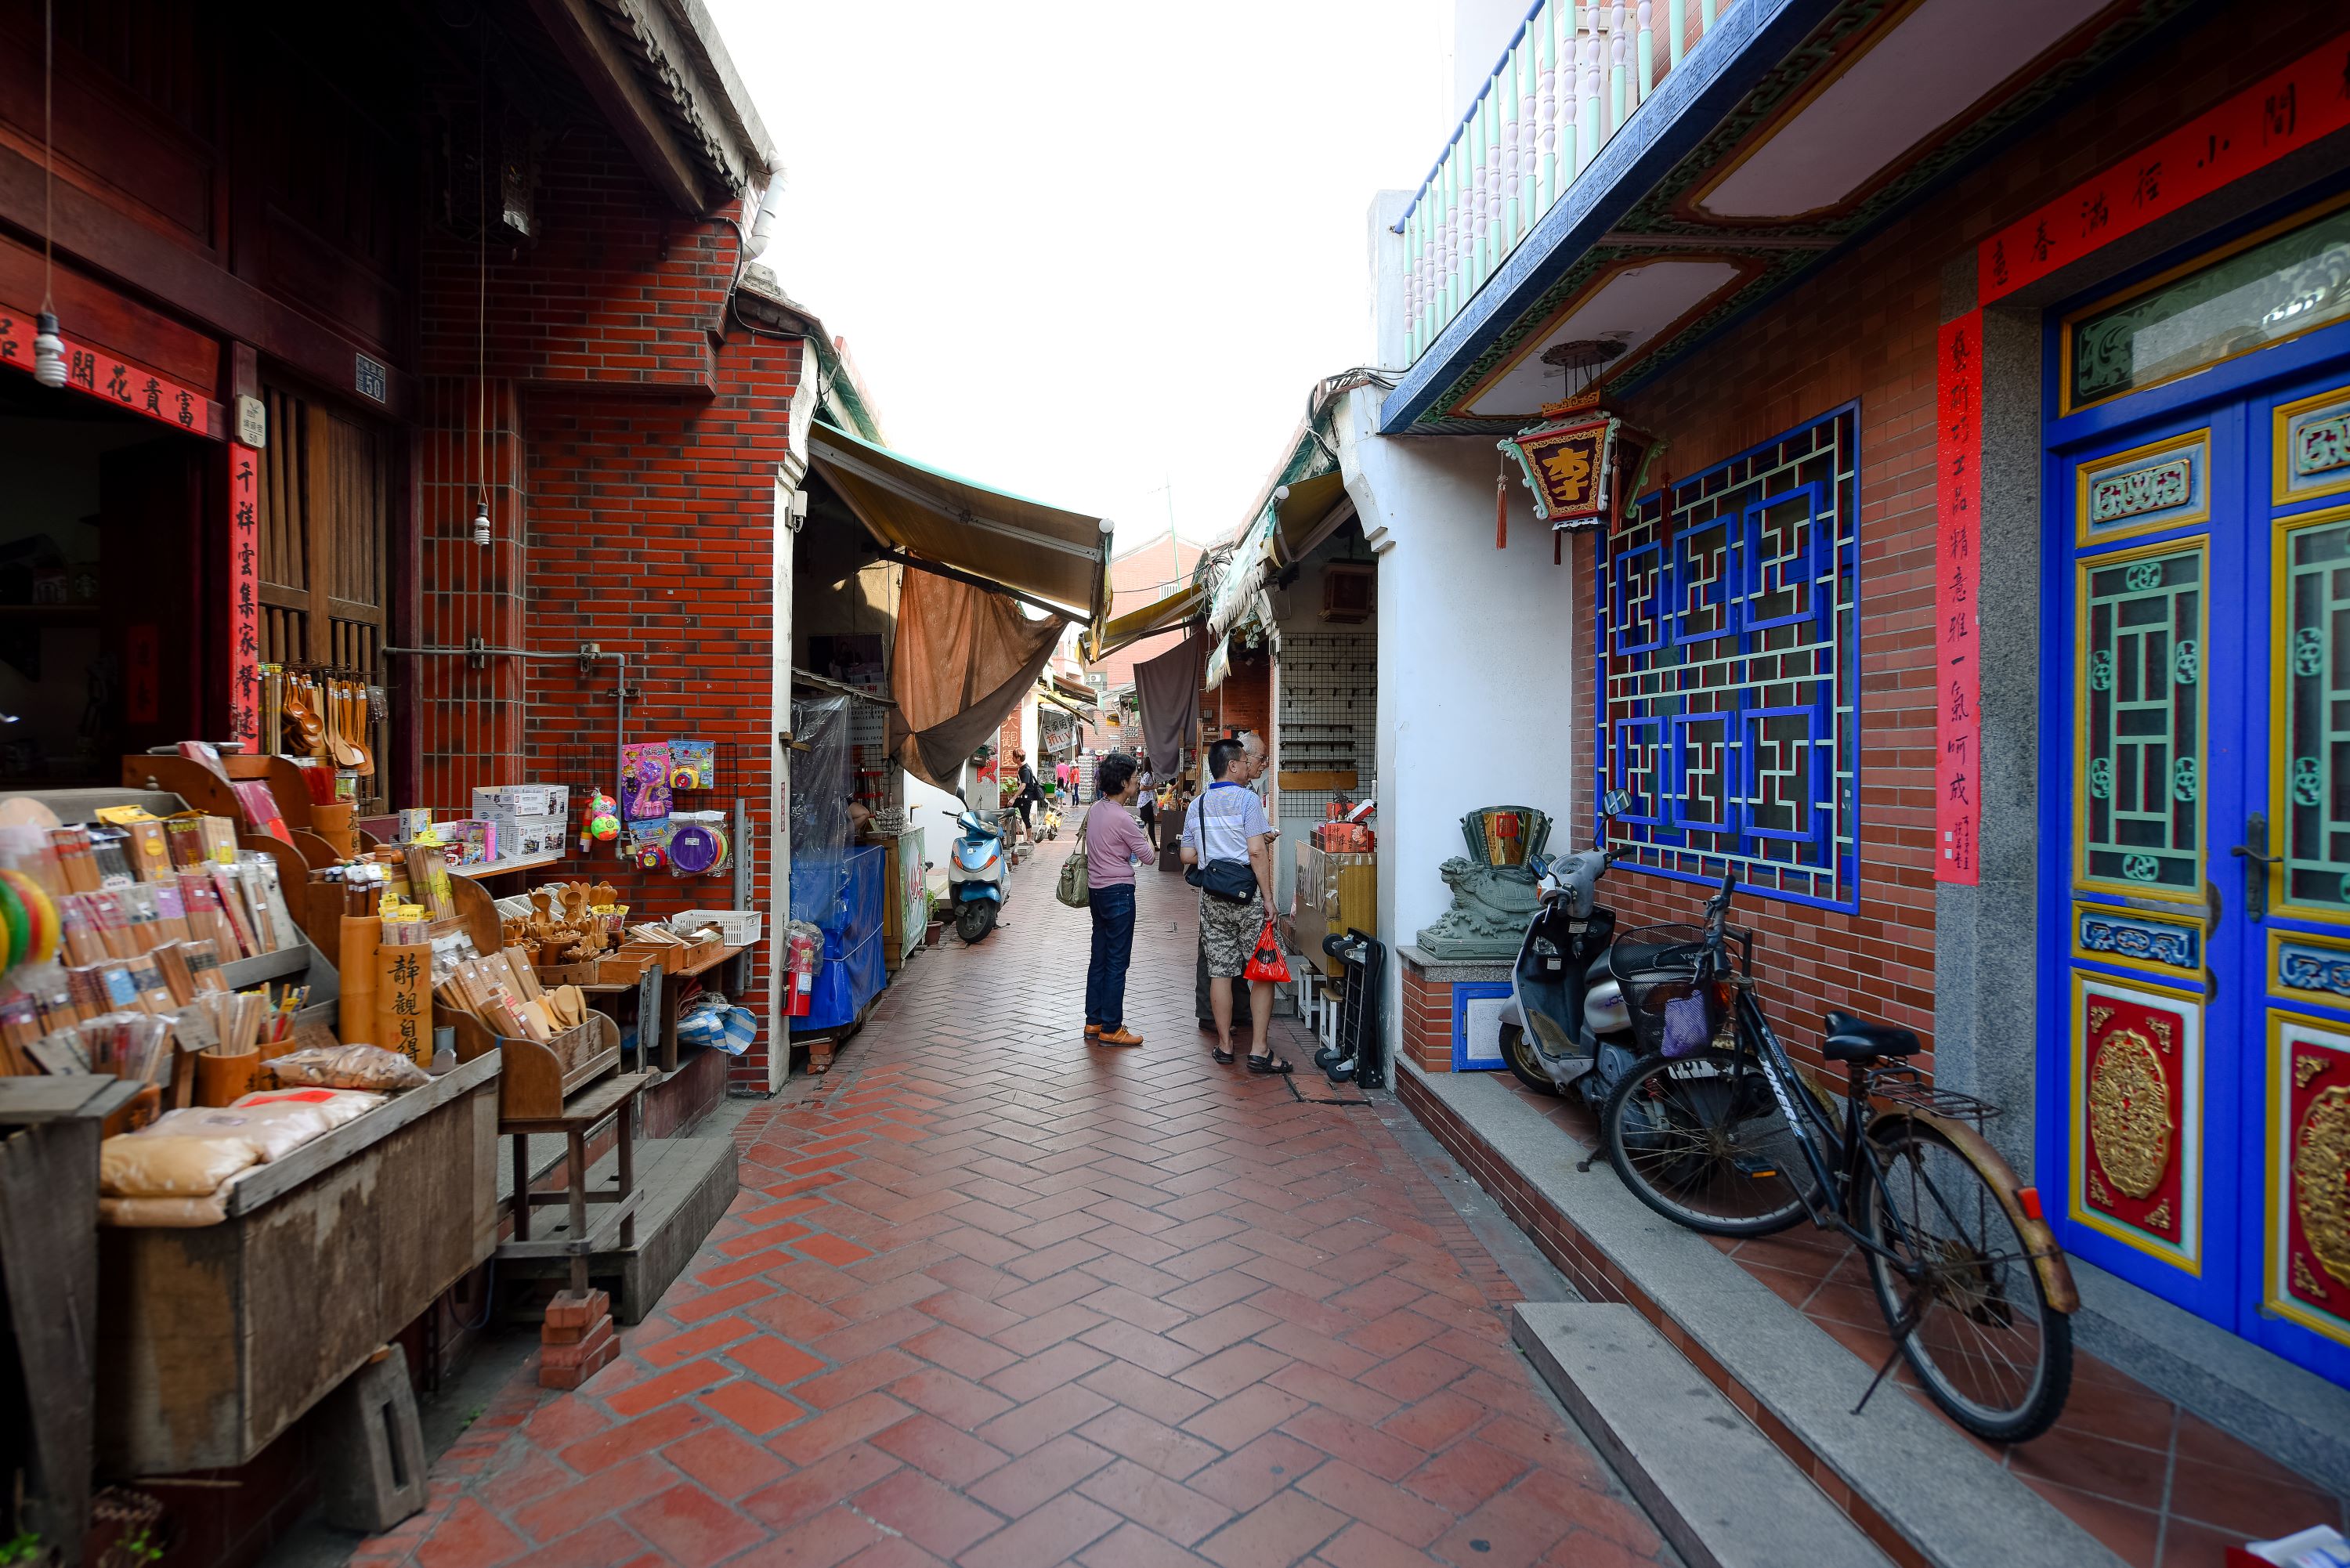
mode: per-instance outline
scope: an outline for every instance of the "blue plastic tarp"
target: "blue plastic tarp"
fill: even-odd
[[[885,850],[869,845],[808,865],[804,885],[802,864],[795,859],[792,876],[794,918],[814,922],[824,934],[824,963],[814,979],[809,1013],[790,1021],[795,1033],[831,1028],[853,1022],[887,982],[882,932],[886,895]],[[801,902],[804,886],[809,896],[806,908]]]

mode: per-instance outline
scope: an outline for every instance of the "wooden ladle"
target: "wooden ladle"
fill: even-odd
[[[338,767],[358,769],[362,755],[348,737],[350,717],[348,690],[343,682],[329,679],[327,683],[328,721],[327,728],[328,753]]]
[[[360,758],[356,768],[361,776],[372,776],[376,771],[376,762],[368,736],[371,716],[371,706],[367,685],[356,682],[349,689],[351,701],[352,723],[348,738]]]
[[[284,701],[284,720],[296,743],[294,749],[306,755],[317,754],[323,731],[322,722],[307,696],[308,682],[306,678],[296,677],[286,680]]]

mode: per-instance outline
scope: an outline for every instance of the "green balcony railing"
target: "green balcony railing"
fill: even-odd
[[[1637,4],[1596,4],[1590,0],[1537,0],[1395,229],[1405,238],[1409,352],[1416,360],[1672,69],[1676,68],[1733,0],[1641,0]]]

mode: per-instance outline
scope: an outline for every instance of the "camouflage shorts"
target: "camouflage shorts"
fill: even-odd
[[[1261,888],[1246,903],[1234,903],[1201,891],[1200,901],[1200,941],[1206,959],[1208,974],[1212,977],[1236,978],[1241,976],[1267,919]]]

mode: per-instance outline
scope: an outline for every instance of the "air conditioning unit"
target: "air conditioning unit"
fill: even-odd
[[[1327,623],[1356,624],[1370,618],[1375,612],[1376,566],[1369,563],[1332,562],[1325,567],[1321,619]]]

